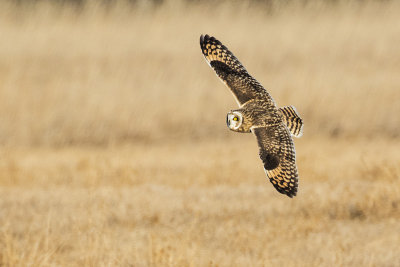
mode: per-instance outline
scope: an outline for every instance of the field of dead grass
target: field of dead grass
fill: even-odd
[[[307,7],[291,5],[267,12],[264,6],[218,4],[214,6],[168,2],[154,10],[144,5],[131,9],[121,4],[106,12],[94,2],[79,12],[72,8],[38,4],[33,10],[4,4],[0,8],[0,143],[0,265],[9,266],[400,266],[400,74],[400,5],[395,2],[342,3],[337,6],[327,6],[318,1]],[[229,132],[225,124],[225,114],[236,105],[231,95],[210,70],[201,55],[198,40],[201,33],[213,34],[233,51],[252,74],[267,87],[279,106],[294,104],[306,123],[304,137],[295,141],[300,178],[299,193],[293,200],[279,194],[265,178],[254,136]]]
[[[205,266],[396,266],[400,261],[400,232],[399,141],[375,141],[367,146],[361,141],[328,140],[297,141],[299,171],[301,176],[298,196],[292,199],[277,193],[265,178],[257,153],[257,148],[252,136],[240,136],[228,142],[176,143],[126,146],[111,148],[20,149],[3,152],[0,166],[1,196],[0,207],[1,211],[0,260],[5,266],[72,266]],[[231,142],[241,143],[240,152]]]

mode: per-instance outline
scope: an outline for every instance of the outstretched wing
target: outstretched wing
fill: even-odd
[[[259,82],[251,76],[235,56],[219,41],[213,37],[206,35],[205,36],[201,35],[200,40],[200,44],[202,52],[209,65],[213,68],[220,79],[229,87],[240,106],[253,99],[263,99],[267,105],[271,105],[276,106],[274,100]]]
[[[295,159],[295,150],[292,138],[289,130],[283,123],[266,127],[254,128],[252,130],[256,136],[260,151],[259,152],[260,157],[263,162],[265,171],[273,186],[281,193],[291,197],[295,196],[297,192],[298,182],[298,174]]]

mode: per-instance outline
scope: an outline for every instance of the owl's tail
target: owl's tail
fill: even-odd
[[[279,108],[279,112],[283,115],[284,121],[289,129],[292,135],[293,136],[298,138],[302,136],[303,132],[303,120],[301,119],[294,106],[285,106],[287,107],[283,107]]]

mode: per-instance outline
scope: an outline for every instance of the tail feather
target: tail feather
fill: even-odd
[[[293,136],[298,138],[302,136],[303,132],[303,122],[296,110],[295,107],[291,106],[285,106],[287,107],[283,107],[279,108],[279,110],[283,116],[284,120],[292,135]]]

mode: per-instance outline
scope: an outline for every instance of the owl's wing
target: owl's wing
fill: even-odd
[[[251,76],[235,56],[219,41],[213,37],[206,35],[205,36],[201,35],[200,40],[200,44],[202,52],[207,62],[214,70],[219,78],[229,87],[240,106],[253,99],[263,99],[266,104],[276,106],[274,101],[267,91],[265,89],[256,79]]]
[[[282,123],[279,124],[265,127],[253,128],[252,131],[256,136],[259,148],[259,155],[262,161],[263,161],[264,169],[270,181],[277,190],[277,191],[290,197],[296,196],[298,184],[298,174],[295,159],[295,150],[293,141],[289,129]]]

